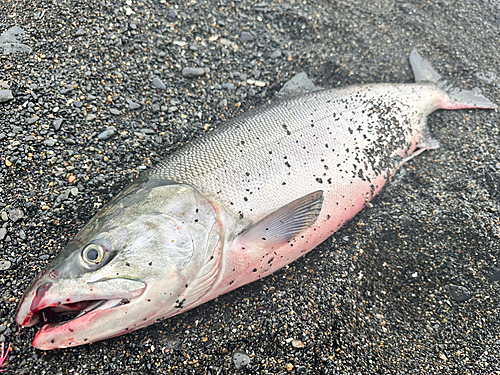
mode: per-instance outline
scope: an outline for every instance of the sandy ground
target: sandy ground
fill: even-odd
[[[0,1],[0,33],[16,25],[26,31],[22,43],[31,48],[31,53],[0,54],[0,84],[11,90],[15,100],[0,104],[0,211],[6,212],[0,221],[0,275],[0,340],[14,343],[4,368],[7,374],[133,374],[156,373],[201,374],[500,374],[499,272],[500,232],[500,143],[499,114],[495,111],[468,110],[434,113],[428,121],[441,148],[425,153],[404,166],[378,197],[352,221],[309,255],[262,281],[244,287],[182,315],[128,335],[77,348],[43,352],[30,347],[36,329],[23,329],[18,336],[14,318],[17,303],[31,280],[98,209],[133,178],[185,142],[225,120],[272,99],[287,80],[303,70],[320,86],[331,87],[374,82],[412,82],[412,76],[407,58],[415,46],[441,74],[463,88],[478,87],[492,100],[500,103],[499,4],[492,1],[263,1],[84,1]],[[205,68],[199,77],[182,76],[184,67]],[[111,125],[115,133],[103,140],[97,136]],[[160,78],[166,89],[155,88],[153,78]]]

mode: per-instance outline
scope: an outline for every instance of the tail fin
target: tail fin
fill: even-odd
[[[498,108],[498,106],[480,93],[480,88],[475,88],[471,90],[464,90],[454,87],[445,80],[435,71],[430,62],[426,60],[420,55],[416,49],[413,49],[410,55],[410,62],[416,82],[423,82],[425,81],[434,83],[440,88],[448,94],[449,100],[442,108],[445,109],[455,109],[478,108],[493,109]]]

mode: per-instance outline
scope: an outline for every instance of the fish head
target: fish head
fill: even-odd
[[[190,186],[177,184],[148,184],[127,189],[97,214],[54,260],[30,285],[21,300],[15,319],[19,325],[29,327],[40,322],[44,324],[35,337],[32,345],[43,350],[75,346],[121,335],[154,323],[161,318],[171,316],[191,307],[211,288],[218,275],[221,228],[216,209],[206,197]]]

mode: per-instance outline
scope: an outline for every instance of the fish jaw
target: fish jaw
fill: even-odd
[[[147,289],[147,283],[140,281],[122,278],[88,282],[82,280],[70,282],[64,279],[56,280],[47,275],[42,273],[24,295],[16,314],[16,321],[19,326],[30,327],[40,322],[45,323],[35,337],[33,344],[36,348],[44,350],[79,345],[89,342],[87,335],[93,337],[98,333],[101,338],[113,336],[107,330],[102,328],[97,332],[93,332],[96,320],[106,320],[107,325],[102,325],[114,331],[121,329],[117,323],[113,323],[113,318],[119,323],[119,316],[124,313],[127,305],[140,299]],[[50,320],[69,314],[78,314],[77,318],[57,323],[46,323]]]

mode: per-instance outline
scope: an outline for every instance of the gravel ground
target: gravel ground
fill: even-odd
[[[356,83],[413,81],[407,58],[414,46],[446,77],[454,78],[462,88],[479,86],[489,98],[499,103],[500,80],[499,7],[495,1],[312,0],[306,1],[193,0],[189,1],[150,0],[96,1],[3,0],[0,4],[0,33],[18,25],[26,32],[16,55],[0,51],[0,90],[10,90],[14,99],[0,104],[0,341],[14,342],[5,368],[7,374],[142,374],[146,373],[221,374],[500,374],[500,217],[500,145],[499,114],[494,111],[470,110],[434,113],[428,120],[442,148],[424,154],[405,165],[372,204],[315,251],[270,277],[237,290],[189,312],[128,335],[77,348],[43,352],[30,347],[36,329],[23,329],[19,336],[14,319],[15,308],[29,282],[100,207],[141,172],[182,145],[229,118],[272,99],[287,80],[304,70],[318,86],[333,87]]]

